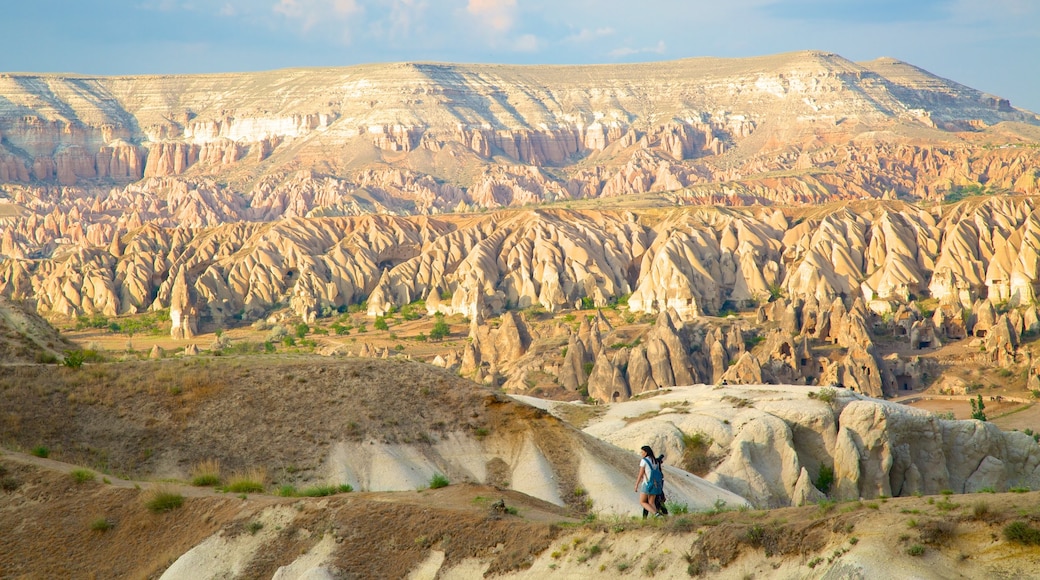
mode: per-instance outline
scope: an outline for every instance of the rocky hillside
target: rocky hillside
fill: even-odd
[[[486,65],[394,64],[217,75],[114,77],[8,74],[0,76],[0,190],[5,201],[27,212],[4,227],[4,255],[49,253],[63,243],[104,245],[148,222],[161,226],[214,226],[221,223],[370,213],[425,214],[648,194],[661,195],[668,204],[800,204],[863,198],[939,199],[971,187],[1034,194],[1040,191],[1036,142],[1040,129],[1037,116],[999,99],[889,58],[858,64],[828,53],[803,52],[750,59],[693,59],[663,63],[569,67],[529,67]]]
[[[441,350],[439,363],[482,382],[503,380],[518,390],[540,373],[555,377],[553,386],[576,393],[584,387],[597,400],[621,400],[659,387],[700,383],[840,384],[876,397],[919,388],[941,373],[917,356],[966,339],[977,350],[962,359],[1027,372],[1033,388],[1040,388],[1025,342],[1040,331],[1040,315],[1035,306],[1040,275],[1036,259],[1040,229],[1034,196],[987,196],[947,205],[922,206],[884,200],[808,208],[692,208],[620,211],[541,209],[472,216],[300,218],[269,223],[238,223],[206,228],[140,227],[105,246],[67,246],[48,259],[8,259],[0,263],[0,293],[17,300],[35,300],[38,311],[53,320],[168,312],[170,333],[180,346],[188,346],[200,330],[306,322],[333,330],[340,312],[361,308],[369,318],[449,316],[457,324],[468,324],[469,343]],[[606,309],[591,319],[575,319],[578,308]],[[351,352],[366,354],[361,343]]]
[[[1038,493],[985,493],[842,501],[824,500],[814,505],[765,511],[739,509],[719,503],[700,513],[675,513],[665,520],[641,520],[597,510],[579,522],[574,512],[508,489],[472,483],[455,483],[442,488],[393,492],[342,492],[322,497],[281,497],[259,493],[229,494],[167,480],[163,483],[130,480],[48,459],[4,451],[0,458],[0,524],[7,532],[0,546],[0,569],[6,577],[76,577],[100,574],[110,578],[263,578],[294,579],[376,577],[440,578],[513,577],[519,578],[652,576],[656,578],[794,578],[885,577],[895,569],[911,578],[1025,578],[1034,572]],[[857,431],[863,424],[851,422],[848,427],[879,442],[887,431]]]
[[[244,359],[182,360],[96,364],[76,370],[43,365],[12,368],[0,382],[0,438],[24,451],[44,445],[53,456],[130,479],[157,478],[190,481],[198,465],[214,461],[225,477],[256,471],[270,488],[350,485],[353,489],[369,491],[407,491],[427,486],[438,473],[451,481],[498,485],[582,514],[592,507],[612,513],[636,512],[631,491],[639,456],[592,438],[540,410],[519,403],[429,365],[402,360],[254,357]],[[672,495],[698,509],[709,509],[717,499],[735,507],[746,502],[739,496],[676,470]]]

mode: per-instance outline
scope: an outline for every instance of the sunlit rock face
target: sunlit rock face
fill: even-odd
[[[396,64],[207,75],[103,77],[37,74],[0,75],[0,183],[72,186],[66,197],[100,198],[103,205],[141,211],[140,219],[163,219],[146,213],[151,196],[162,196],[171,185],[149,181],[127,192],[126,185],[154,178],[175,178],[194,185],[201,176],[219,185],[216,195],[243,198],[253,210],[240,217],[271,220],[288,215],[354,215],[367,212],[422,213],[517,206],[542,202],[669,192],[681,203],[739,205],[754,203],[800,204],[868,198],[937,199],[961,187],[975,185],[1032,194],[1040,191],[1039,151],[1024,145],[1035,141],[1036,114],[1014,108],[1008,102],[889,58],[857,64],[833,54],[812,51],[744,59],[702,59],[610,66],[535,66]],[[146,191],[142,204],[129,198]]]

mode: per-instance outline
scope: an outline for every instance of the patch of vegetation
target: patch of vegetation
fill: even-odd
[[[920,538],[923,543],[928,545],[941,547],[949,545],[956,533],[957,522],[943,519],[930,521],[920,526]]]
[[[258,521],[253,521],[248,524],[247,529],[251,535],[256,535],[256,533],[260,531],[263,527],[263,523]]]
[[[236,473],[229,477],[228,482],[223,491],[231,493],[256,493],[263,492],[266,478],[266,472],[262,469],[254,469],[245,473]]]
[[[299,492],[299,495],[305,497],[322,497],[334,495],[338,492],[338,487],[331,485],[317,485],[319,486],[308,487]]]
[[[279,487],[276,493],[278,496],[285,497],[298,497],[298,492],[295,486],[286,484]]]
[[[1004,526],[1003,533],[1004,537],[1007,541],[1023,545],[1031,546],[1040,545],[1040,529],[1035,528],[1022,521],[1016,521]]]
[[[977,399],[972,399],[970,400],[972,412],[970,418],[981,421],[988,421],[984,411],[985,407],[982,395],[978,394]]]
[[[445,487],[450,485],[450,481],[442,474],[437,473],[433,475],[430,481],[429,486],[430,489],[436,489]]]
[[[745,408],[752,407],[753,403],[751,400],[744,398],[727,395],[727,396],[722,397],[721,401],[730,403],[735,408]]]
[[[835,480],[835,476],[833,468],[827,465],[821,463],[819,467],[817,477],[814,483],[815,487],[821,492],[825,494],[829,494]]]
[[[185,498],[183,495],[163,488],[155,488],[151,493],[145,505],[148,509],[154,513],[161,513],[171,511],[179,508],[183,505]]]
[[[104,532],[107,531],[113,527],[113,523],[106,518],[98,518],[92,521],[90,525],[90,529],[94,531]]]
[[[829,387],[824,387],[818,392],[809,391],[808,397],[812,399],[816,399],[829,404],[833,403],[837,397],[837,390]]]
[[[30,453],[35,457],[44,458],[48,458],[50,451],[46,446],[40,445],[33,448]]]
[[[910,545],[906,550],[907,555],[918,557],[923,556],[925,552],[925,547],[919,544]]]
[[[440,341],[450,335],[450,329],[443,316],[440,312],[435,315],[435,321],[433,326],[430,331],[429,336],[430,340]]]
[[[762,343],[766,340],[765,336],[759,335],[752,336],[747,336],[744,340],[746,350],[752,350],[756,346]]]
[[[84,469],[75,469],[69,473],[73,480],[78,484],[86,483],[95,480],[96,474],[92,471]]]
[[[705,475],[713,468],[715,460],[709,453],[712,442],[711,438],[701,433],[691,433],[693,434],[682,433],[681,437],[683,445],[683,453],[681,461],[681,465],[684,470],[699,476]]]
[[[191,481],[192,485],[202,487],[219,485],[221,481],[219,461],[214,460],[207,460],[194,465],[191,473],[192,477]]]
[[[978,183],[963,185],[954,185],[944,197],[944,203],[955,203],[970,197],[987,196],[996,195],[1006,193],[1006,190],[999,188],[994,188]]]

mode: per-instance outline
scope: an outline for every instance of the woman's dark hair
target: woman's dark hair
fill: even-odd
[[[664,455],[656,456],[652,448],[647,445],[640,447],[654,463],[660,465],[663,460]]]

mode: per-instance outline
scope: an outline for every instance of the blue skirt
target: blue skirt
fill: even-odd
[[[640,486],[640,492],[650,495],[660,495],[663,491],[662,486],[663,488],[662,482],[656,482],[647,480],[643,482]]]

